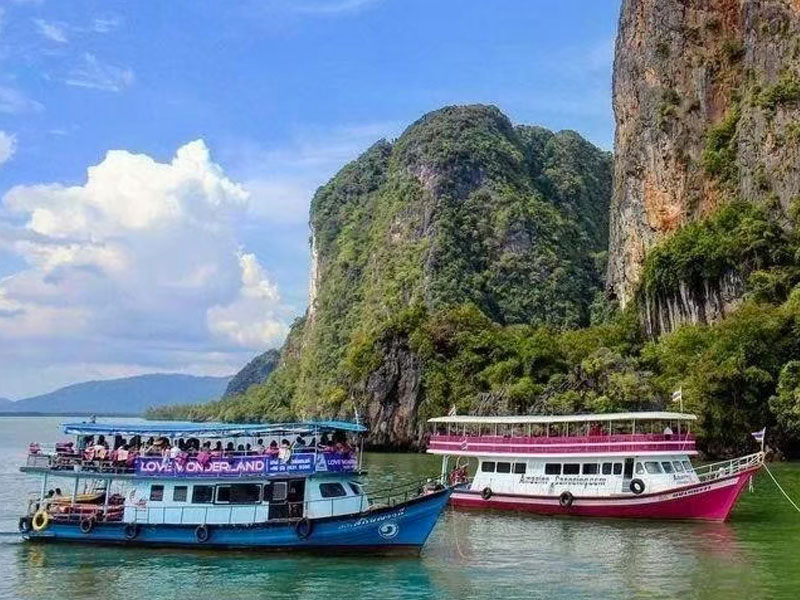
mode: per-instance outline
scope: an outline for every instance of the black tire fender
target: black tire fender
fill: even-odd
[[[129,541],[134,540],[138,536],[139,532],[139,526],[134,523],[129,523],[124,526],[123,532],[125,539]]]
[[[482,489],[481,496],[484,500],[488,500],[493,496],[493,492],[491,488],[487,486],[483,490]]]
[[[562,508],[570,508],[574,501],[574,497],[572,493],[568,491],[564,491],[559,497],[559,503]]]
[[[637,478],[630,481],[629,488],[636,496],[644,492],[646,487],[643,481]]]
[[[85,534],[89,534],[94,529],[96,522],[95,517],[86,517],[80,520],[79,527],[80,531]]]
[[[32,528],[31,518],[26,516],[20,518],[18,524],[18,528],[21,533],[26,534],[30,532]]]
[[[311,534],[313,530],[313,524],[310,519],[304,518],[297,522],[295,526],[295,530],[296,534],[299,539],[304,540],[308,538]]]
[[[200,524],[195,530],[195,534],[196,540],[200,543],[204,543],[208,541],[211,534],[208,526],[204,524]]]

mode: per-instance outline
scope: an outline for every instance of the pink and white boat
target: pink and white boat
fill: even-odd
[[[697,455],[695,439],[690,430],[695,415],[667,412],[552,416],[548,415],[498,417],[450,416],[429,419],[434,425],[427,452],[443,456],[442,472],[461,485],[451,496],[451,504],[458,508],[511,510],[547,514],[621,518],[691,519],[726,521],[743,488],[763,463],[763,452],[713,464],[694,467],[689,459]]]

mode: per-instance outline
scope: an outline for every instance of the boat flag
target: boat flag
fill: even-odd
[[[672,402],[679,402],[680,404],[680,409],[682,413],[683,411],[683,406],[682,387],[677,390],[673,392],[671,398]]]
[[[451,407],[451,408],[448,413],[448,416],[455,416],[457,415],[457,411],[456,406],[454,403]]]
[[[754,438],[755,440],[761,444],[762,449],[763,451],[764,446],[766,427],[761,430],[756,432],[752,432],[751,434]]]

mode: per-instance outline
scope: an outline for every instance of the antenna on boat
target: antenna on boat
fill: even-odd
[[[359,412],[358,411],[355,401],[353,401],[355,417],[355,421],[356,425],[361,425]]]

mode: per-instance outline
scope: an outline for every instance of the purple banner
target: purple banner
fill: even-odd
[[[293,453],[286,459],[267,456],[215,457],[202,462],[195,458],[185,459],[165,459],[161,457],[138,457],[135,461],[135,474],[142,476],[159,477],[192,476],[221,477],[230,476],[288,474],[306,475],[318,472],[339,472],[354,471],[357,467],[357,459],[354,453],[321,453]]]

